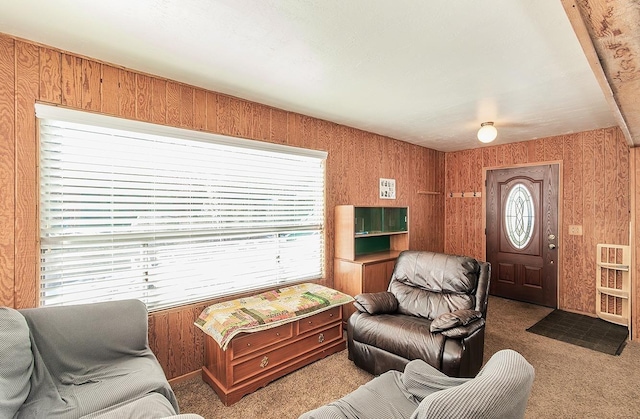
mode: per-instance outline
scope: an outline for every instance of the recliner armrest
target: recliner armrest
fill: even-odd
[[[444,336],[451,338],[460,339],[465,338],[471,335],[481,328],[485,326],[485,318],[481,318],[467,325],[454,327],[455,328],[448,329],[441,332]]]
[[[354,298],[355,300],[354,305],[358,311],[372,315],[378,314],[393,313],[397,311],[398,306],[398,302],[394,294],[385,291],[385,292],[357,294]]]
[[[434,319],[431,324],[430,329],[431,333],[441,332],[461,326],[466,326],[477,321],[482,318],[482,313],[479,311],[467,309],[463,309],[450,312],[444,313]]]

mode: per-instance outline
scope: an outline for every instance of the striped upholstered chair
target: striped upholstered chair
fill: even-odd
[[[534,378],[534,369],[519,353],[507,349],[495,353],[475,378],[462,378],[448,377],[424,361],[415,360],[408,363],[403,373],[393,370],[384,373],[341,399],[302,415],[299,419],[400,419],[454,418],[459,419],[523,419]]]

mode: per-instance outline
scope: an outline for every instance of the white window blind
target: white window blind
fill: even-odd
[[[46,106],[37,105],[40,133],[40,305],[60,305],[130,298],[137,298],[145,302],[150,310],[168,307],[242,291],[321,277],[324,264],[324,189],[326,153],[159,126]]]

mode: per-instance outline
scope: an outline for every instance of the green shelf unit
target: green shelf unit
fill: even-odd
[[[390,249],[390,236],[375,235],[375,236],[362,237],[355,240],[355,254],[356,256],[386,251]]]
[[[355,206],[351,205],[341,205],[336,207],[335,213],[336,219],[336,257],[347,260],[353,260],[371,254],[389,252],[399,253],[400,251],[408,249],[408,231],[409,227],[408,218],[408,207]]]
[[[355,225],[355,234],[358,236],[372,234],[407,232],[407,207],[354,207]]]

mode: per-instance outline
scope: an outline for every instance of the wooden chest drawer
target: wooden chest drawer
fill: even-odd
[[[342,339],[342,324],[339,322],[332,326],[326,329],[321,329],[305,338],[241,362],[233,366],[232,379],[233,385],[249,378],[265,372],[297,357],[299,354],[311,351],[324,345],[332,341]]]
[[[291,338],[293,333],[293,323],[288,323],[271,329],[267,329],[259,332],[242,334],[232,339],[231,344],[233,359],[246,355],[281,341]]]
[[[341,319],[341,312],[342,306],[338,306],[317,314],[304,319],[299,320],[299,333],[301,334],[307,331],[315,329],[331,323],[336,321],[336,319]]]
[[[239,334],[232,339],[226,351],[222,350],[216,341],[210,336],[205,336],[205,361],[202,369],[204,381],[213,387],[224,405],[229,405],[238,401],[243,396],[303,366],[345,349],[346,343],[343,336],[342,315],[342,307],[338,306],[302,319],[296,320],[274,328],[250,333]]]

